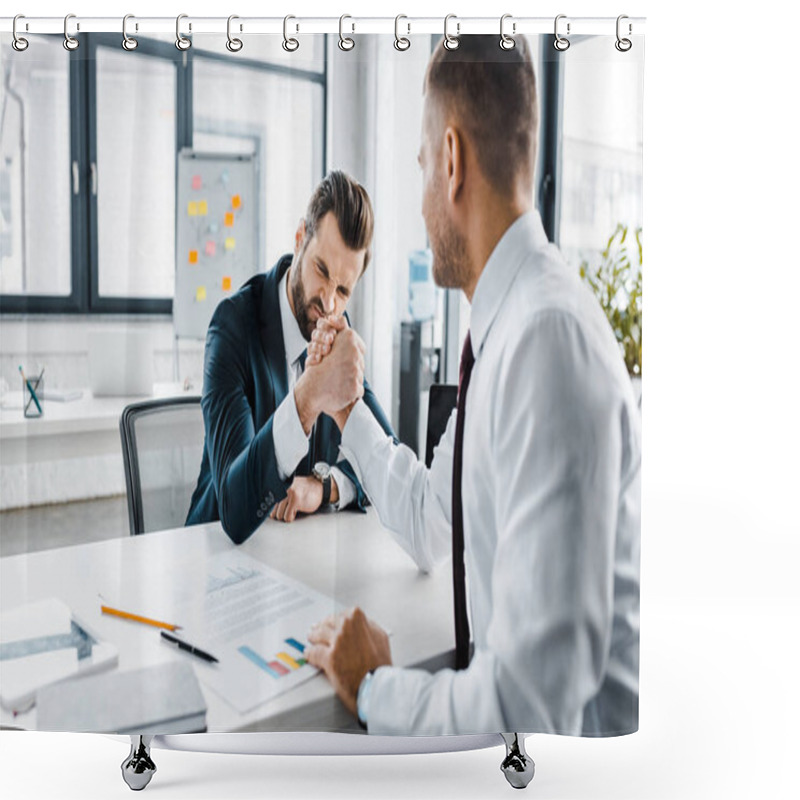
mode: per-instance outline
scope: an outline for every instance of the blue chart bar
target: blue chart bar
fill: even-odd
[[[299,651],[300,653],[304,653],[305,649],[305,645],[304,645],[295,639],[289,638],[285,640],[286,645],[287,644]]]
[[[249,659],[255,664],[276,679],[282,677],[278,672],[271,668],[267,662],[259,655],[247,646],[241,646],[238,651]]]

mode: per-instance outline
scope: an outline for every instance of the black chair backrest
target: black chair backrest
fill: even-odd
[[[434,384],[430,386],[429,393],[425,462],[428,469],[432,462],[434,449],[438,444],[445,430],[453,409],[456,407],[458,386],[449,384]]]
[[[199,396],[182,396],[138,402],[130,405],[123,410],[120,420],[120,430],[131,536],[151,531],[183,526],[188,513],[190,499],[199,475],[204,441],[204,428]]]

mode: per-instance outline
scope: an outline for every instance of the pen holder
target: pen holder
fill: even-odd
[[[37,418],[43,416],[44,396],[44,382],[43,378],[31,377],[22,381],[23,397],[23,412],[25,418]]]

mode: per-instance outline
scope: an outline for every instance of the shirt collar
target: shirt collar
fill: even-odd
[[[278,287],[280,316],[287,364],[291,367],[305,350],[308,344],[301,332],[297,321],[289,303],[287,292],[287,286],[290,270],[287,270],[280,280]]]
[[[473,352],[477,358],[490,328],[517,273],[523,262],[533,249],[540,249],[549,244],[538,211],[532,210],[523,214],[512,223],[500,239],[488,259],[480,276],[473,295],[470,318],[470,333]]]

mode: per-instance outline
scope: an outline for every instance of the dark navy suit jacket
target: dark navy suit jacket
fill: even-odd
[[[279,305],[279,282],[291,263],[291,256],[286,255],[267,273],[254,276],[236,293],[219,304],[212,317],[206,338],[203,389],[201,403],[205,427],[205,442],[200,474],[186,521],[187,525],[219,520],[230,538],[238,544],[246,540],[262,522],[273,506],[285,497],[293,477],[282,480],[279,474],[272,431],[273,414],[288,393],[287,366]],[[368,501],[348,461],[338,461],[341,435],[334,421],[326,415],[320,415],[316,423],[307,458],[299,464],[295,475],[309,475],[316,462],[323,461],[336,466],[354,482],[357,495],[356,505],[362,512]],[[365,381],[364,401],[388,435],[395,436],[373,392]]]

